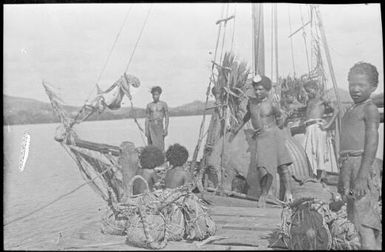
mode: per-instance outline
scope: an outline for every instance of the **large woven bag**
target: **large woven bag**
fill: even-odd
[[[185,197],[183,203],[183,209],[186,222],[185,239],[190,240],[202,240],[214,235],[216,231],[216,227],[215,223],[208,214],[207,209],[202,202],[196,195],[192,194]]]

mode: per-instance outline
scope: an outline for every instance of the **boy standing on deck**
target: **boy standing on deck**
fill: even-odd
[[[379,178],[379,172],[373,164],[375,159],[378,143],[379,114],[376,106],[370,98],[371,93],[377,88],[378,82],[378,73],[375,66],[368,63],[360,62],[354,65],[350,70],[348,75],[349,89],[350,95],[355,103],[347,110],[342,119],[341,125],[340,164],[340,171],[338,187],[338,191],[347,202],[347,207],[348,219],[353,222],[360,236],[362,249],[378,249],[381,245],[378,243],[382,232],[382,226],[379,213],[375,211],[376,204],[378,204],[381,188],[381,182]]]
[[[167,103],[159,100],[161,95],[162,91],[161,87],[156,86],[151,89],[151,93],[153,98],[153,102],[149,103],[146,108],[145,130],[145,134],[148,141],[148,145],[154,145],[164,151],[164,138],[168,135],[169,116]],[[165,127],[163,127],[163,118],[165,118]]]
[[[234,137],[238,132],[250,119],[255,132],[253,138],[256,138],[256,149],[257,157],[256,166],[261,178],[257,183],[261,184],[262,193],[258,201],[259,207],[265,207],[265,202],[277,170],[279,174],[281,183],[279,197],[282,200],[288,201],[292,200],[290,185],[288,166],[293,162],[285,145],[285,137],[280,129],[283,125],[283,116],[278,104],[275,103],[268,98],[268,93],[272,88],[271,80],[265,76],[256,75],[253,79],[253,85],[255,96],[249,98],[247,106],[247,111],[243,119],[243,123],[233,132]]]
[[[307,92],[309,99],[307,103],[305,124],[306,128],[304,148],[314,174],[319,180],[326,176],[325,172],[338,173],[337,163],[331,137],[327,131],[334,122],[338,114],[338,110],[334,109],[332,117],[328,123],[322,118],[328,106],[330,106],[330,102],[325,100],[321,95],[316,81],[310,80],[304,84],[305,91]]]

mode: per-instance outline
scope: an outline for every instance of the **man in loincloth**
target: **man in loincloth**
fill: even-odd
[[[382,227],[380,215],[375,209],[378,202],[381,190],[381,181],[379,177],[379,169],[374,164],[379,138],[378,130],[380,118],[377,108],[370,98],[371,93],[377,88],[378,82],[378,73],[376,67],[368,63],[360,62],[354,65],[350,70],[348,75],[349,91],[354,103],[345,113],[342,119],[341,126],[340,151],[340,171],[338,187],[338,191],[347,202],[347,209],[348,219],[353,222],[360,236],[362,249],[379,249],[381,245],[379,241],[381,240]]]
[[[279,107],[279,104],[275,103],[268,98],[268,94],[272,87],[271,80],[265,76],[256,75],[253,79],[253,85],[255,97],[249,97],[247,107],[247,111],[243,119],[243,123],[235,130],[232,137],[235,136],[244,125],[250,119],[255,132],[253,137],[256,139],[256,166],[261,178],[259,182],[261,186],[262,193],[258,201],[258,207],[265,207],[266,198],[269,192],[274,177],[278,170],[282,186],[280,186],[280,200],[291,201],[292,197],[290,186],[288,166],[293,162],[285,145],[286,139],[281,130],[278,126],[283,127],[283,122],[282,113]]]
[[[146,108],[145,133],[148,141],[148,145],[155,145],[163,151],[165,150],[164,143],[164,138],[168,135],[169,116],[167,103],[163,101],[160,101],[160,97],[162,90],[160,86],[156,86],[151,89],[151,93],[153,98],[153,102],[149,103]],[[163,127],[163,117],[165,120],[165,127]]]
[[[327,172],[338,173],[338,169],[332,142],[332,137],[327,130],[330,129],[338,114],[338,111],[334,105],[329,101],[322,97],[316,81],[310,80],[305,83],[304,87],[309,99],[307,103],[306,112],[306,117],[305,121],[306,131],[304,144],[304,148],[314,174],[320,180],[324,178]],[[327,122],[322,118],[327,107],[333,108],[333,117]]]

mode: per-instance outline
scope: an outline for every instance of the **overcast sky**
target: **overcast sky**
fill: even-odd
[[[99,75],[128,10],[132,7],[99,85],[105,89],[123,74],[150,5],[143,4],[34,4],[32,5],[4,5],[4,94],[48,101],[41,83],[43,79],[60,89],[60,95],[70,104],[81,105],[93,91]],[[151,99],[149,89],[155,85],[160,85],[164,89],[163,100],[173,107],[197,100],[204,100],[210,73],[210,61],[213,57],[208,53],[214,51],[218,27],[214,24],[219,18],[223,4],[153,4],[150,16],[128,71],[141,80],[141,86],[134,90],[134,105],[144,107]],[[358,61],[370,62],[378,68],[380,79],[379,87],[376,92],[383,92],[383,58],[380,4],[367,5],[321,5],[320,8],[337,80],[339,87],[347,89],[346,79],[349,68]],[[279,73],[283,76],[293,73],[289,35],[289,12],[293,31],[301,26],[301,11],[305,23],[308,19],[308,10],[305,5],[289,4],[278,4],[278,39]],[[246,60],[251,66],[251,5],[246,3],[229,5],[229,15],[236,13],[233,50],[241,59]],[[306,56],[302,32],[293,37],[296,70],[300,75],[306,72]],[[264,4],[265,20],[266,74],[270,76],[270,36],[271,4]],[[229,22],[226,30],[225,51],[230,49],[233,30],[233,22]]]

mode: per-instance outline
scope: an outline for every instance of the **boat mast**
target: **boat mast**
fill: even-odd
[[[252,6],[252,41],[253,45],[252,47],[253,51],[252,66],[253,75],[257,74],[264,75],[265,73],[265,68],[264,45],[264,32],[263,9],[263,5],[260,3],[257,4],[253,3]]]
[[[324,28],[319,8],[319,6],[317,5],[312,6],[313,7],[317,16],[319,28],[321,35],[322,42],[324,46],[325,53],[328,64],[329,70],[331,77],[335,94],[337,102],[338,108],[340,112],[337,118],[336,123],[336,131],[335,142],[337,160],[339,157],[339,147],[340,139],[341,111],[342,113],[341,107],[341,103],[340,98],[338,93],[337,84],[331,58],[330,53],[328,46]]]

